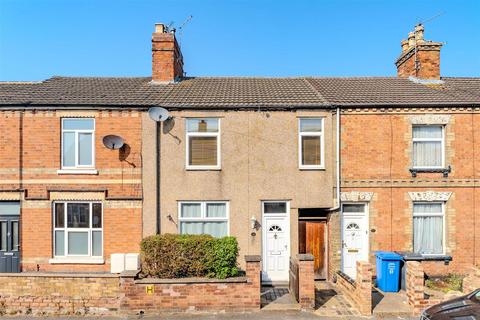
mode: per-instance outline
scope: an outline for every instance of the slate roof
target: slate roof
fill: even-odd
[[[33,83],[0,83],[0,106],[89,106],[93,107],[110,106],[136,106],[140,107],[161,106],[172,108],[249,108],[262,107],[283,108],[353,106],[406,106],[480,105],[480,78],[444,78],[444,84],[427,85],[416,83],[408,79],[393,77],[302,78],[259,78],[221,77],[203,77],[187,78],[177,83],[169,84],[152,84],[150,77],[111,78],[89,77],[54,77],[44,81]]]

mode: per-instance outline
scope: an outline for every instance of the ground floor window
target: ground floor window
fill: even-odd
[[[103,229],[102,204],[94,202],[55,202],[53,210],[54,230],[54,239],[53,244],[55,257],[70,256],[84,256],[101,257],[103,254]]]
[[[179,202],[179,232],[182,234],[208,234],[217,237],[223,237],[229,235],[228,202],[211,201],[188,201],[188,202]]]
[[[413,242],[414,252],[425,254],[444,254],[444,214],[443,203],[421,203],[417,202],[413,204]]]

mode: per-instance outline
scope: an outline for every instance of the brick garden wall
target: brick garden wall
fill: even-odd
[[[260,256],[246,256],[246,273],[244,277],[229,278],[224,280],[200,278],[176,279],[136,279],[137,272],[126,271],[120,275],[102,274],[23,273],[17,274],[0,274],[0,315],[102,315],[135,314],[142,311],[147,314],[153,314],[174,312],[231,311],[260,311]]]
[[[372,315],[372,267],[370,263],[362,261],[357,261],[357,277],[355,281],[342,272],[337,272],[337,286],[339,290],[351,300],[362,315]]]
[[[424,271],[423,266],[420,262],[416,261],[407,261],[406,278],[406,293],[409,304],[412,306],[414,314],[419,314],[425,309],[433,305],[440,303],[441,301],[440,299],[436,299],[430,298],[425,295],[424,277]]]
[[[133,277],[121,277],[121,286],[124,290],[124,297],[121,303],[121,310],[126,312],[135,313],[142,311],[146,313],[174,312],[231,311],[241,312],[246,311],[256,311],[260,309],[260,256],[246,256],[246,277],[231,278],[223,280],[213,279],[145,279],[137,280]],[[149,285],[154,291],[146,291]]]
[[[289,287],[290,293],[294,295],[296,299],[304,310],[312,310],[315,306],[315,289],[314,266],[314,256],[310,254],[297,254],[296,257],[290,257],[289,280]]]
[[[113,275],[69,274],[23,273],[19,274],[0,274],[0,315],[86,315],[90,314],[103,315],[113,314],[118,311],[120,305],[121,293],[118,276]]]

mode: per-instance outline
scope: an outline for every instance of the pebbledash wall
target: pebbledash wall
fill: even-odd
[[[368,204],[369,224],[370,262],[375,265],[374,252],[378,250],[413,251],[413,201],[431,202],[435,201],[444,202],[445,227],[444,246],[446,255],[452,256],[453,260],[446,266],[443,261],[422,263],[425,271],[428,275],[445,274],[450,272],[467,273],[473,265],[480,263],[480,217],[480,193],[477,189],[480,173],[480,130],[477,124],[480,120],[480,109],[453,108],[427,108],[390,109],[368,108],[343,109],[341,119],[341,164],[342,190],[345,194],[356,195],[355,201]],[[446,178],[440,173],[418,173],[414,178],[409,170],[412,166],[412,128],[413,124],[437,124],[445,126],[445,166],[451,166],[451,171]],[[340,228],[330,232],[331,237],[336,237],[338,241],[330,240],[337,246],[331,249],[332,254],[331,261],[334,269],[340,267],[340,256],[334,254],[340,252]]]
[[[141,151],[142,117],[140,112],[135,110],[51,110],[47,111],[27,109],[22,111],[16,110],[0,112],[0,126],[9,130],[2,130],[0,137],[0,151],[2,158],[0,165],[0,201],[20,201],[20,231],[21,271],[109,271],[110,253],[126,253],[139,251],[139,243],[142,237],[142,164]],[[53,232],[52,209],[54,201],[88,201],[101,201],[103,208],[103,261],[77,263],[53,261]],[[61,167],[61,118],[95,118],[94,146],[95,150],[95,174],[68,174],[58,171]],[[102,143],[102,138],[110,133],[123,137],[129,149],[121,155],[118,150],[108,150]]]
[[[261,223],[262,219],[262,200],[284,200],[290,202],[290,255],[298,254],[298,208],[330,208],[334,206],[335,156],[335,117],[329,110],[307,110],[260,112],[254,111],[217,111],[172,111],[176,123],[168,133],[161,133],[160,140],[160,191],[161,233],[179,233],[178,202],[187,200],[202,201],[222,200],[229,202],[229,234],[237,238],[241,254],[262,254],[262,228],[257,229],[256,235],[252,235],[251,216]],[[186,170],[185,124],[186,118],[215,117],[220,118],[221,170]],[[299,170],[298,139],[298,125],[300,117],[324,117],[325,169],[317,170]],[[146,190],[145,198],[149,192],[153,199],[152,190]],[[243,260],[238,261],[243,268]],[[155,129],[151,126],[150,133]]]

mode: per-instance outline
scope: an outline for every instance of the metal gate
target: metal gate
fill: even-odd
[[[18,202],[0,202],[0,272],[6,273],[11,273],[20,272],[20,207]]]

